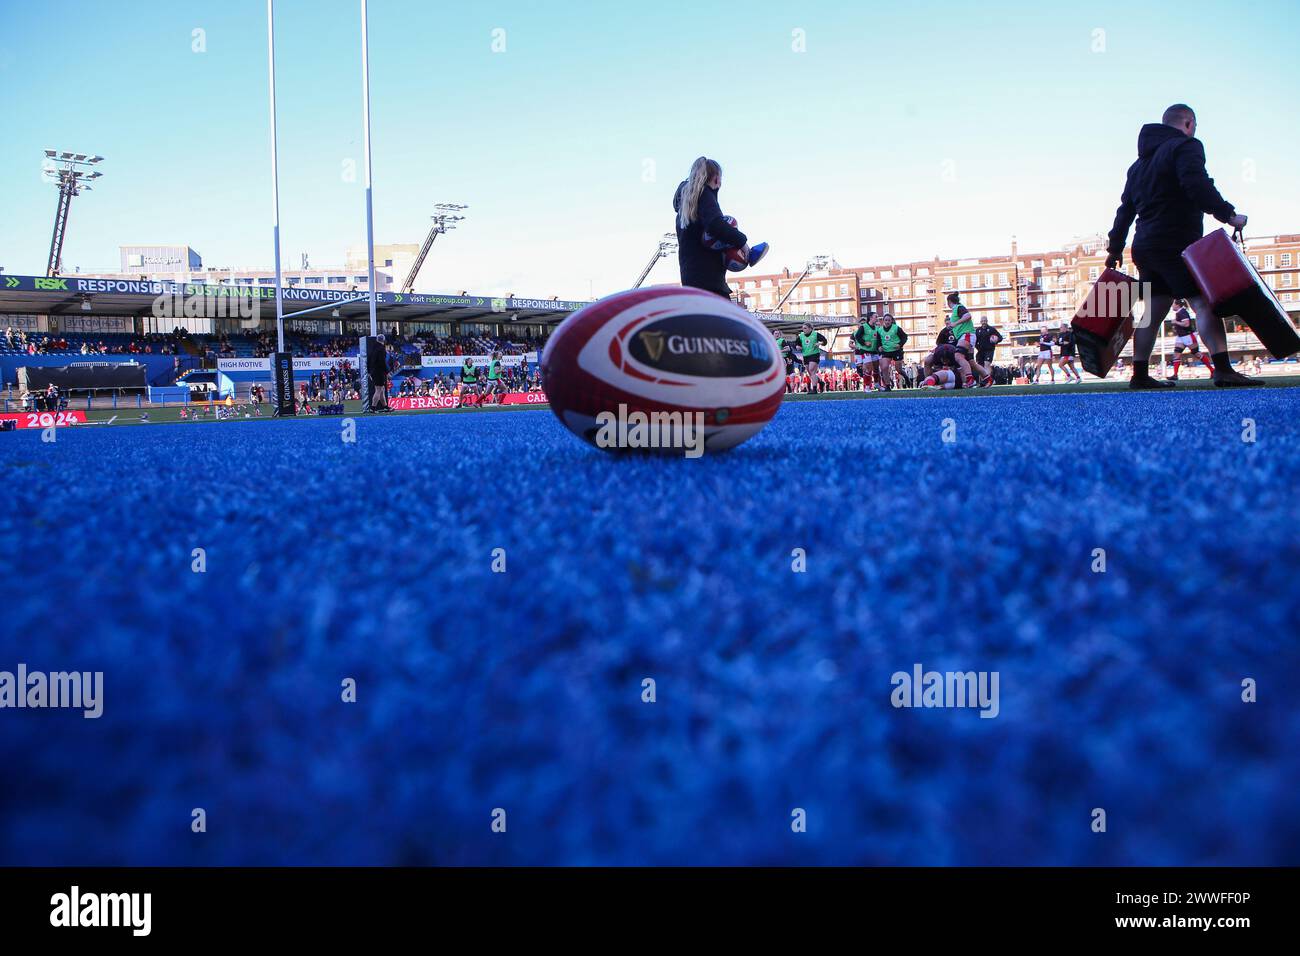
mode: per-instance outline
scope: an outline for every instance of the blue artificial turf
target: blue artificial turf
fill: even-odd
[[[733,452],[696,461],[612,457],[579,443],[546,411],[360,419],[356,445],[341,442],[339,420],[63,429],[51,445],[33,433],[0,436],[0,562],[5,588],[0,669],[104,670],[104,716],[94,721],[66,711],[0,710],[0,864],[1300,864],[1300,651],[1300,441],[1295,392],[1259,391],[789,403],[761,435]],[[1001,713],[892,708],[890,675],[920,662],[928,669],[999,672]],[[1245,677],[1258,681],[1258,703],[1240,701]],[[207,810],[207,833],[190,832],[194,807]],[[358,703],[339,700],[346,677],[358,681]],[[191,572],[192,548],[206,549],[207,573]],[[791,832],[792,809],[807,811],[807,833]],[[640,700],[645,677],[657,681],[657,703]],[[1107,810],[1107,833],[1089,828],[1096,807]],[[492,573],[493,549],[505,548],[507,572]],[[1093,549],[1105,548],[1107,572],[1092,573]],[[1256,421],[1257,442],[1241,441],[1243,418]],[[806,550],[807,572],[792,572],[793,549]],[[507,811],[505,834],[490,830],[496,807]],[[945,417],[956,422],[956,442],[941,441]]]

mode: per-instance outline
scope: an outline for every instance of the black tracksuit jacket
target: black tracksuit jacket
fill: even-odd
[[[696,218],[684,229],[677,220],[676,228],[681,285],[713,292],[730,299],[731,291],[726,282],[727,271],[721,253],[706,247],[701,239],[706,229],[713,238],[739,248],[747,243],[746,235],[725,222],[717,200],[718,191],[706,185],[699,199]],[[678,211],[687,182],[681,182],[673,198],[674,213]]]
[[[1200,141],[1168,126],[1153,123],[1142,126],[1138,140],[1138,158],[1128,170],[1126,183],[1109,238],[1107,251],[1116,257],[1122,254],[1130,227],[1136,217],[1137,225],[1133,245],[1135,249],[1177,254],[1203,236],[1203,214],[1208,214],[1225,223],[1235,214],[1235,208],[1221,196],[1207,172],[1204,146]]]

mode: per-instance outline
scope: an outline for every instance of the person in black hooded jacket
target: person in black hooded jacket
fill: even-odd
[[[746,235],[725,221],[717,199],[722,171],[719,162],[700,156],[693,163],[688,178],[679,185],[673,198],[673,209],[677,213],[676,228],[681,285],[711,292],[730,299],[731,291],[726,282],[727,271],[722,255],[703,244],[703,234],[707,230],[713,238],[736,248],[747,246]]]
[[[1190,107],[1179,103],[1166,109],[1161,122],[1143,125],[1138,138],[1138,158],[1128,170],[1126,183],[1108,240],[1107,268],[1119,268],[1130,225],[1137,223],[1131,254],[1140,279],[1150,296],[1141,324],[1134,328],[1132,388],[1153,389],[1173,387],[1149,375],[1149,360],[1152,347],[1175,298],[1190,299],[1198,316],[1205,316],[1201,333],[1212,354],[1216,386],[1237,386],[1261,384],[1234,371],[1229,362],[1225,327],[1201,293],[1180,254],[1203,235],[1203,215],[1208,214],[1240,231],[1248,220],[1221,196],[1207,172],[1204,145],[1195,137],[1196,117]]]

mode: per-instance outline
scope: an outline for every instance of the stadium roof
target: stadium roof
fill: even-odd
[[[121,316],[184,315],[184,301],[206,297],[217,300],[257,300],[263,319],[274,318],[275,288],[270,286],[218,285],[137,279],[66,276],[52,278],[0,274],[0,313]],[[377,310],[384,322],[520,322],[553,325],[589,303],[576,301],[412,293],[376,292]],[[325,289],[308,289],[296,286],[281,289],[286,320],[307,314],[316,319],[362,320],[368,317],[369,308],[365,293]],[[771,316],[759,315],[770,326],[795,327],[808,320],[821,329],[854,324],[854,318],[833,319],[823,316],[782,315],[778,322]],[[154,310],[161,296],[171,300],[161,304],[172,311],[160,314]],[[236,308],[227,314],[237,318]]]

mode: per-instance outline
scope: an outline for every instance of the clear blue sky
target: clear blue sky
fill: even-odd
[[[463,229],[439,241],[421,280],[421,288],[581,298],[629,286],[671,221],[671,194],[695,155],[710,154],[726,167],[721,203],[753,238],[772,242],[771,264],[796,266],[812,254],[831,253],[844,264],[1002,253],[1015,233],[1026,251],[1108,228],[1139,126],[1179,99],[1196,107],[1211,169],[1226,197],[1251,217],[1251,235],[1300,230],[1300,125],[1295,122],[1295,68],[1300,6],[1293,2],[1019,3],[914,2],[889,6],[839,0],[817,3],[439,3],[426,0],[371,0],[376,241],[420,241],[434,201],[471,204]],[[271,259],[265,4],[256,0],[132,0],[28,3],[0,0],[0,81],[6,113],[0,156],[0,264],[10,273],[43,273],[56,194],[39,176],[43,147],[97,152],[107,157],[101,188],[74,201],[64,262],[85,270],[115,268],[119,243],[190,243],[214,266],[269,266]],[[283,250],[288,263],[306,251],[315,266],[340,263],[348,246],[364,240],[358,1],[277,0]],[[672,261],[659,264],[650,282],[675,279]],[[205,30],[206,53],[192,52],[194,29]],[[496,28],[505,30],[505,53],[491,51]],[[806,52],[792,50],[794,30],[804,30]],[[358,163],[355,183],[342,176],[348,159]]]

